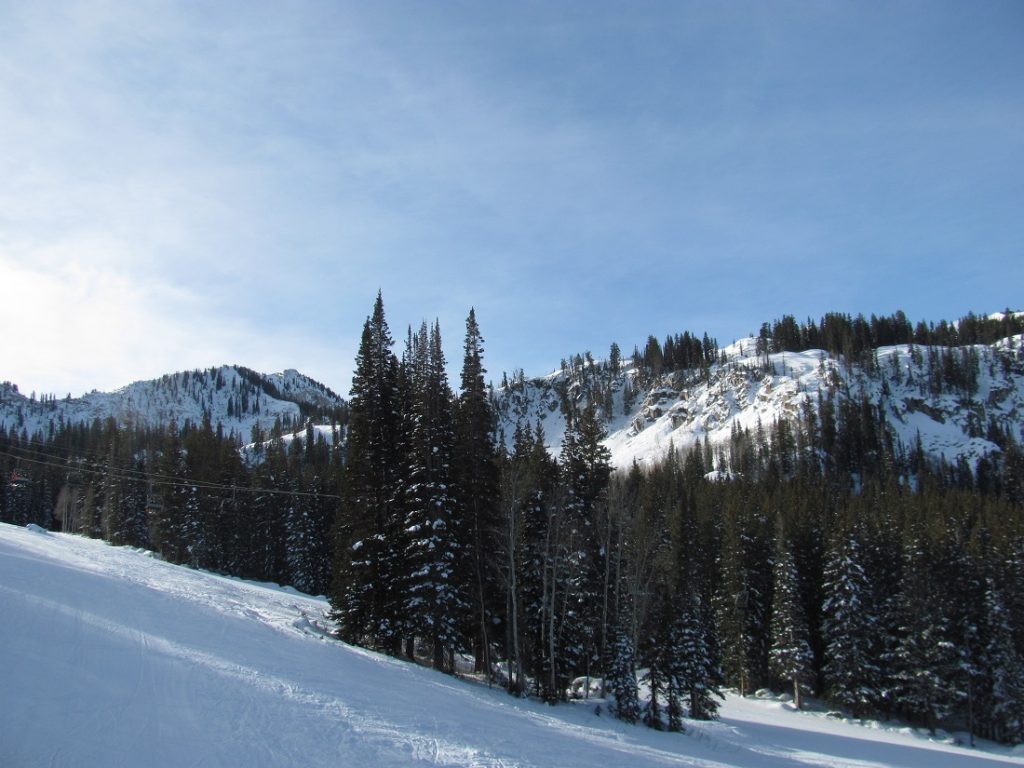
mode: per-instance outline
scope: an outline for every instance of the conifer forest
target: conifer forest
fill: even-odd
[[[483,335],[472,310],[465,322],[460,377],[452,386],[439,323],[424,323],[395,338],[379,293],[362,330],[349,397],[342,407],[304,408],[300,416],[242,436],[215,409],[158,424],[56,419],[36,430],[9,420],[0,432],[0,521],[70,532],[156,552],[167,561],[328,595],[340,639],[454,674],[475,673],[510,692],[551,702],[601,692],[618,718],[659,729],[684,730],[686,719],[714,719],[722,689],[788,691],[797,703],[813,695],[854,716],[899,717],[932,729],[950,724],[1005,743],[1024,743],[1024,413],[986,411],[999,393],[979,381],[1024,382],[1024,316],[1017,314],[913,324],[900,312],[881,318],[831,314],[801,323],[791,316],[761,325],[742,361],[734,361],[706,332],[651,336],[627,355],[614,343],[605,360],[579,354],[564,361],[553,386],[551,419],[533,418],[516,405],[527,387],[521,371],[488,386]],[[692,390],[726,371],[748,382],[770,375],[782,354],[820,350],[840,372],[774,420],[733,428],[727,439],[674,446],[648,461],[616,466],[606,442],[610,422],[672,382]],[[894,387],[914,387],[917,413],[931,413],[940,394],[971,416],[968,438],[987,448],[953,462],[896,433],[885,398]],[[196,372],[204,388],[226,387],[216,375]],[[242,410],[244,386],[230,396],[231,417]]]

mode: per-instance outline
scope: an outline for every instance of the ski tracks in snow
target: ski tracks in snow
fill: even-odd
[[[164,705],[188,708],[192,705],[189,690],[155,690],[151,666],[155,656],[180,662],[192,670],[201,669],[252,693],[242,697],[243,707],[234,711],[236,729],[255,735],[274,725],[267,716],[265,703],[267,699],[279,701],[283,707],[298,705],[310,716],[332,730],[332,736],[342,748],[339,756],[359,757],[376,766],[472,766],[482,768],[514,768],[521,764],[490,755],[470,746],[439,738],[435,734],[410,731],[407,726],[363,711],[357,711],[329,693],[298,685],[293,681],[235,661],[149,633],[139,625],[137,611],[132,627],[55,600],[35,596],[30,599],[39,608],[124,641],[135,650],[136,662],[130,665],[134,681],[118,712],[109,712],[109,718],[116,719],[143,714],[142,730],[153,735],[161,726],[147,703],[163,699]],[[288,750],[273,755],[274,739],[266,741],[268,764],[288,764],[301,755]],[[0,584],[0,590],[17,598],[25,598],[21,593]],[[76,630],[74,641],[80,644],[84,633]],[[285,733],[279,741],[285,747],[290,740]],[[268,617],[256,614],[254,618],[265,621]],[[60,765],[59,755],[50,761]]]

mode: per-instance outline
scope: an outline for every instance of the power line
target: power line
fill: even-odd
[[[54,447],[50,450],[35,448],[29,446],[19,447],[15,450],[37,454],[49,458],[54,457],[54,453],[65,451],[75,457],[104,462],[109,461],[110,453],[71,447],[65,442],[54,442],[49,443]],[[291,430],[283,433],[278,437],[255,443],[250,443],[240,446],[235,446],[234,449],[241,454],[242,449],[254,449],[258,452],[275,443],[281,443],[281,448],[287,450],[285,443],[286,439],[291,441],[298,440],[304,443],[306,439],[305,433],[306,427],[296,430]],[[318,437],[323,434],[325,428],[332,425],[314,424],[314,429],[319,433]],[[327,442],[328,448],[338,447],[334,442]],[[149,447],[144,447],[140,450],[149,451]],[[338,429],[344,433],[344,426]]]
[[[137,475],[128,475],[117,469],[105,470],[83,467],[76,467],[52,461],[22,456],[5,451],[0,451],[1,456],[32,464],[68,471],[77,472],[132,482],[143,482],[154,485],[236,493],[244,493],[278,495],[327,499],[341,499],[340,494],[318,493],[303,491],[291,491],[279,489],[256,488],[245,486],[231,485],[164,475],[149,475],[137,470],[130,470]]]

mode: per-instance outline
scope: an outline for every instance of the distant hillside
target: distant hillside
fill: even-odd
[[[46,434],[64,424],[86,423],[112,418],[121,425],[156,427],[175,421],[181,427],[187,422],[198,425],[208,418],[214,427],[220,424],[226,434],[235,433],[239,439],[248,441],[256,429],[267,433],[277,421],[285,429],[299,425],[308,419],[320,424],[343,419],[347,405],[342,398],[324,385],[294,370],[271,374],[262,374],[241,366],[222,366],[214,368],[169,374],[153,380],[136,382],[110,393],[94,391],[80,398],[29,398],[19,393],[16,385],[6,382],[0,385],[0,429],[24,431],[29,435],[40,433]]]
[[[973,468],[980,458],[1000,452],[1008,435],[1018,442],[1024,441],[1024,336],[1019,334],[990,343],[955,346],[900,344],[862,350],[849,357],[815,348],[796,352],[763,352],[757,338],[746,338],[713,353],[714,363],[668,371],[657,371],[642,359],[625,359],[619,365],[578,357],[550,375],[529,379],[519,373],[494,393],[500,431],[509,448],[517,425],[542,426],[549,451],[557,454],[565,431],[566,416],[592,404],[608,432],[607,443],[614,466],[648,465],[664,457],[671,448],[686,450],[696,444],[709,445],[719,468],[726,469],[730,443],[737,434],[764,432],[781,419],[797,426],[809,416],[819,419],[823,401],[834,411],[844,402],[866,403],[880,410],[890,431],[908,452],[919,444],[926,454],[953,464],[965,459]]]

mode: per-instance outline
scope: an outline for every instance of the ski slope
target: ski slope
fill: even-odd
[[[1024,765],[1024,759],[997,745],[974,750],[929,740],[911,729],[863,725],[790,710],[781,702],[728,698],[719,723],[689,723],[686,735],[659,733],[596,715],[594,702],[550,707],[341,644],[325,635],[325,601],[280,588],[238,581],[163,563],[145,553],[81,538],[0,524],[0,767],[15,768],[42,766],[249,766],[359,766],[602,766],[673,766],[777,768],[804,765],[845,767],[968,768]]]

